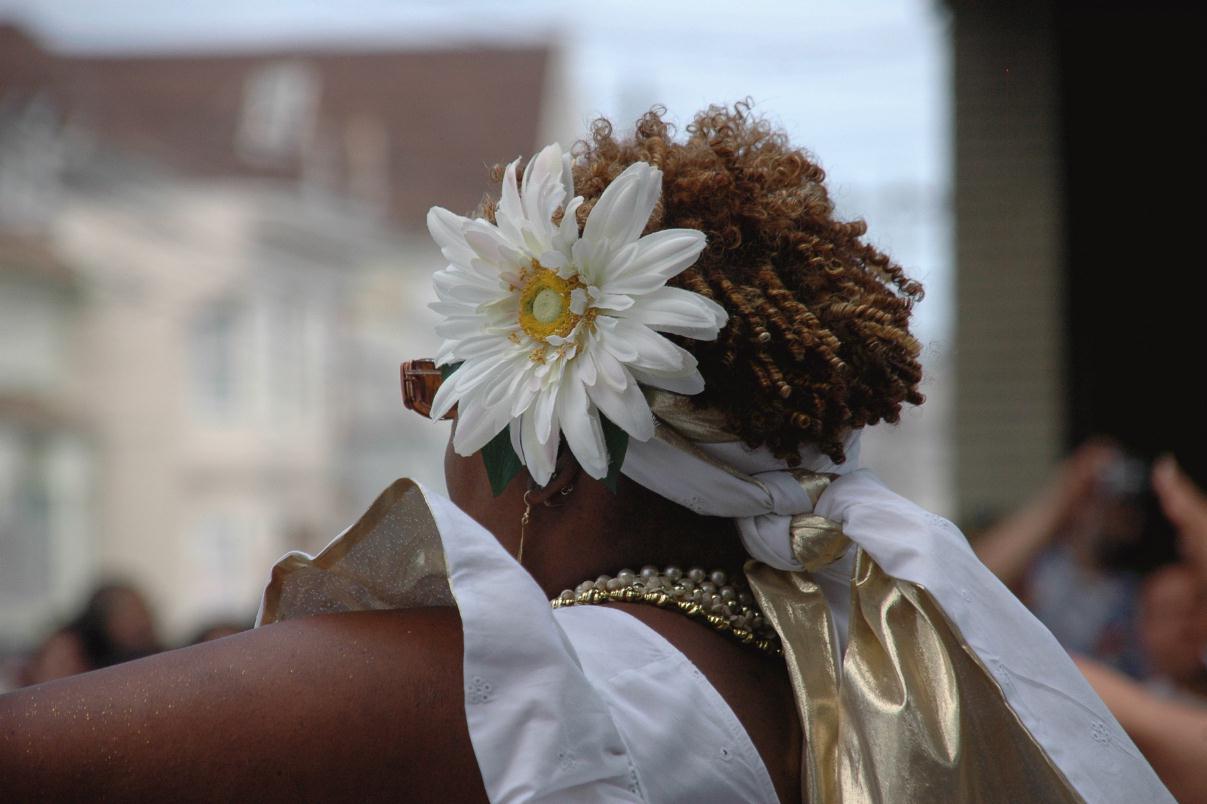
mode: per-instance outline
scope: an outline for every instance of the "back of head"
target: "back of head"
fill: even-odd
[[[837,462],[843,459],[842,436],[851,429],[899,418],[902,403],[921,404],[919,345],[907,329],[913,303],[921,299],[923,289],[886,255],[861,240],[866,224],[838,221],[824,183],[825,173],[804,151],[789,145],[786,135],[739,104],[731,110],[716,106],[697,114],[679,142],[658,108],[639,119],[632,138],[618,139],[608,121],[596,121],[589,142],[580,143],[574,168],[575,190],[586,199],[578,211],[580,224],[609,183],[628,165],[643,160],[662,170],[662,192],[645,232],[678,227],[703,230],[709,243],[696,263],[670,282],[718,301],[731,316],[716,341],[675,340],[698,358],[706,389],[693,402],[725,412],[729,430],[753,447],[766,445],[779,457],[793,463],[802,444],[813,444]]]

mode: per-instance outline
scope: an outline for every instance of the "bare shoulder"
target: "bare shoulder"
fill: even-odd
[[[73,797],[207,799],[255,798],[368,799],[404,794],[410,800],[486,801],[464,718],[461,625],[455,608],[322,615],[285,622],[213,642],[0,696],[0,776],[17,799]]]

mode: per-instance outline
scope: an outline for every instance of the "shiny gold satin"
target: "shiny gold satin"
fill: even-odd
[[[397,480],[386,489],[356,523],[314,558],[298,554],[287,555],[274,566],[264,595],[258,625],[315,614],[347,611],[455,605],[450,589],[441,541],[426,500],[412,480]]]
[[[789,530],[793,553],[806,571],[815,571],[827,566],[842,557],[850,546],[851,542],[842,532],[839,524],[818,515],[796,515],[791,518]]]
[[[804,734],[802,760],[802,800],[809,802],[841,802],[835,759],[838,755],[840,716],[836,670],[837,654],[833,639],[833,626],[828,605],[819,587],[804,573],[779,571],[759,562],[751,561],[746,564],[746,575],[760,609],[779,634]]]
[[[862,549],[857,554],[854,582],[854,600],[841,679],[841,745],[838,763],[841,801],[930,801],[1047,802],[1082,801],[1008,706],[999,686],[974,657],[928,592],[918,585],[889,577]]]
[[[791,470],[791,473],[809,497],[813,505],[816,506],[821,495],[833,480],[834,475],[799,469]]]
[[[726,430],[727,424],[725,413],[717,409],[696,407],[691,397],[652,388],[645,388],[645,395],[652,412],[657,419],[669,425],[680,434],[697,443],[726,443],[740,441],[738,437]]]
[[[809,575],[841,557],[850,545],[839,524],[814,514],[801,514],[791,521],[792,548],[806,572],[782,572],[752,560],[745,571],[761,610],[780,635],[804,733],[802,798],[808,802],[1044,802],[1081,800],[1008,705],[997,682],[979,662],[925,588],[889,576],[861,549],[856,552],[847,648],[840,662],[830,611],[821,590]],[[800,471],[796,475],[815,504],[831,478]]]

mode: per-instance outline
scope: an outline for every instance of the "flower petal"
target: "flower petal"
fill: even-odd
[[[465,242],[462,229],[469,220],[441,207],[432,207],[427,214],[427,224],[429,232],[444,256],[448,261],[468,267],[469,261],[473,256],[473,252]]]
[[[551,243],[556,232],[552,223],[552,215],[563,203],[566,197],[563,179],[563,156],[561,146],[555,143],[545,147],[528,163],[524,172],[521,190],[521,200],[528,225],[546,247]]]
[[[588,300],[587,292],[581,288],[574,288],[571,292],[569,309],[573,314],[581,316],[586,311]]]
[[[451,263],[446,268],[436,272],[433,276],[433,286],[440,300],[447,301],[456,296],[462,286],[467,286],[498,293],[502,288],[498,277],[488,278],[475,271],[470,271]]]
[[[625,371],[626,383],[618,390],[606,382],[598,382],[594,385],[586,388],[590,399],[608,419],[639,441],[647,441],[654,434],[654,420],[647,403],[636,381]]]
[[[524,243],[522,232],[522,226],[524,219],[524,211],[517,184],[516,173],[520,159],[518,158],[507,165],[502,184],[500,199],[495,218],[499,230],[507,240],[516,247],[522,247]]]
[[[478,452],[506,426],[510,418],[507,404],[491,406],[482,404],[483,393],[476,393],[463,398],[459,411],[453,438],[454,449],[459,455],[468,456]]]
[[[565,253],[569,253],[574,244],[579,238],[579,233],[577,219],[577,210],[585,200],[579,195],[571,199],[564,209],[563,216],[553,240],[553,247]],[[569,274],[564,274],[559,270],[559,274],[564,278],[568,278]]]
[[[557,450],[560,439],[552,436],[546,443],[541,443],[537,436],[535,412],[531,409],[524,414],[521,425],[521,444],[523,448],[522,458],[530,474],[538,485],[543,486],[547,484],[555,467]],[[554,414],[554,424],[556,427],[556,414]]]
[[[530,362],[516,373],[509,394],[512,400],[511,413],[512,417],[518,417],[530,408],[541,386],[534,376],[534,364]]]
[[[607,186],[590,212],[584,227],[583,238],[590,241],[599,242],[606,239],[618,246],[637,240],[647,223],[661,192],[662,172],[645,162],[636,162],[628,167]]]
[[[461,340],[482,333],[482,322],[479,316],[448,316],[438,323],[435,328],[436,334],[443,338],[451,340]]]
[[[581,466],[592,478],[601,479],[607,475],[609,461],[601,424],[596,409],[589,399],[579,374],[580,361],[574,361],[566,372],[557,402],[558,417],[569,447]]]
[[[633,297],[624,294],[598,293],[592,306],[614,313],[619,313],[628,309],[633,305],[634,301]]]
[[[523,251],[524,245],[522,235],[518,235],[520,243],[513,242],[497,228],[484,221],[475,220],[467,223],[464,231],[465,241],[479,258],[495,268],[496,272],[509,268],[521,268],[526,267],[530,258]]]
[[[694,292],[674,287],[662,287],[635,299],[633,306],[623,313],[625,317],[642,323],[654,330],[701,340],[714,340],[727,321],[728,315],[724,308],[714,301]]]
[[[552,430],[553,423],[556,419],[555,408],[558,395],[558,383],[550,383],[537,395],[532,411],[535,416],[536,432],[538,441],[542,444],[546,444],[549,440],[551,435],[556,435]]]
[[[569,152],[562,153],[561,179],[563,184],[564,190],[563,200],[575,197],[573,174],[572,169],[573,165],[572,156]]]
[[[613,319],[617,321],[612,332],[605,335],[609,342],[620,341],[633,351],[634,357],[623,362],[645,370],[651,370],[663,373],[682,373],[696,367],[697,362],[694,356],[643,324],[627,319]]]
[[[704,391],[705,384],[702,376],[698,370],[694,369],[686,375],[662,375],[652,372],[647,372],[635,367],[628,367],[635,380],[645,386],[649,386],[685,395],[693,395]]]
[[[612,254],[611,242],[607,240],[593,240],[579,239],[571,245],[572,263],[577,266],[579,274],[588,285],[598,285],[603,278],[603,270],[607,265]]]
[[[600,288],[608,293],[622,293],[636,296],[649,293],[663,286],[671,278],[677,275],[695,263],[707,240],[701,231],[690,229],[670,229],[655,232],[638,240],[631,249],[619,250],[601,272]]]
[[[470,358],[464,360],[462,366],[440,385],[432,404],[432,418],[439,419],[459,400],[479,385],[497,378],[501,374],[505,374],[509,366],[509,361],[500,358],[500,354],[510,343],[503,339],[504,347],[488,348]]]
[[[606,384],[618,391],[622,390],[629,382],[629,376],[625,371],[622,364],[607,350],[597,340],[588,347],[586,357],[592,361],[598,376],[597,382],[588,385]]]

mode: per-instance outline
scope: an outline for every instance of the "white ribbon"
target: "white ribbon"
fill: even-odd
[[[852,431],[843,444],[848,460],[837,465],[814,447],[802,448],[800,468],[838,476],[819,498],[815,513],[840,524],[845,536],[868,553],[888,575],[920,585],[927,590],[998,685],[1011,708],[1063,774],[1088,802],[1173,801],[1160,780],[1053,636],[977,558],[959,530],[948,521],[889,491],[870,471],[858,469],[860,431]],[[630,478],[658,494],[701,514],[734,518],[746,550],[754,558],[780,570],[799,571],[803,568],[791,552],[791,517],[815,511],[813,503],[787,464],[764,449],[753,450],[738,442],[710,443],[689,441],[663,423],[648,442],[630,441],[622,471]],[[811,575],[821,588],[832,611],[840,647],[844,651],[851,603],[850,586],[853,549],[840,559]]]
[[[792,516],[812,512],[813,503],[784,460],[777,458],[766,448],[751,449],[739,441],[719,443],[691,442],[696,455],[684,450],[663,436],[666,425],[659,424],[660,432],[647,442],[630,441],[622,469],[624,474],[645,487],[700,514],[734,519],[747,552],[755,559],[781,570],[800,571],[802,566],[792,553],[790,531]],[[845,475],[858,469],[861,430],[854,430],[844,440],[845,462],[838,465],[812,445],[801,448],[799,468],[826,474]]]

